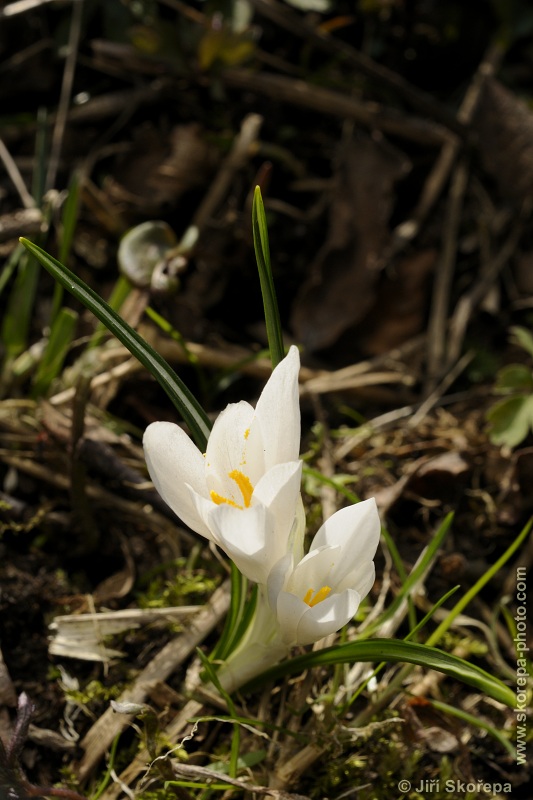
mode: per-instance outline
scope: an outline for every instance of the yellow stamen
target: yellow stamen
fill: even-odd
[[[222,496],[213,490],[211,490],[210,495],[213,502],[218,505],[227,504],[233,507],[238,508],[242,510],[244,508],[237,504],[232,500],[228,498]]]
[[[245,440],[247,440],[249,436],[250,432],[250,430],[249,428],[245,430],[244,435]]]
[[[245,506],[247,509],[250,505],[251,499],[254,489],[249,478],[239,470],[234,470],[228,474],[228,477],[235,481],[242,495],[244,503],[244,506],[238,504],[229,498],[224,497],[211,489],[210,496],[213,502],[218,505],[227,504],[231,506],[242,510]]]
[[[304,603],[311,607],[313,607],[328,597],[331,591],[331,587],[323,586],[319,591],[315,593],[314,589],[310,588],[307,592],[304,598]]]
[[[234,470],[227,475],[235,481],[243,497],[244,505],[245,507],[249,507],[254,489],[248,476],[238,470]]]

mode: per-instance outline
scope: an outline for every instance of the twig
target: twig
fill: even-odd
[[[223,775],[213,770],[198,766],[174,762],[172,766],[174,771],[177,775],[191,779],[197,779],[203,781],[210,780],[218,783],[224,782],[243,790],[259,794],[272,796],[279,799],[284,798],[287,800],[292,797],[296,797],[300,800],[309,800],[301,795],[291,795],[273,788],[249,784],[242,780],[231,778],[227,775]]]
[[[389,258],[401,251],[419,232],[443,189],[462,146],[461,139],[453,138],[445,143],[429,175],[426,180],[417,205],[410,219],[400,224],[395,231],[389,254]],[[484,86],[488,78],[493,76],[503,56],[503,51],[499,43],[491,46],[482,61],[464,97],[456,117],[465,126],[470,124]]]
[[[449,324],[449,342],[447,356],[447,363],[453,362],[459,355],[472,311],[483,299],[504,267],[508,264],[509,260],[516,250],[524,229],[524,222],[520,219],[514,226],[511,232],[498,253],[483,269],[483,274],[470,291],[464,294],[460,299],[457,304]]]
[[[450,295],[456,259],[457,243],[461,219],[461,215],[467,183],[468,171],[465,161],[461,161],[456,169],[450,190],[447,215],[447,219],[444,226],[444,239],[442,255],[438,265],[434,282],[431,313],[428,330],[427,381],[429,387],[434,386],[436,380],[442,369],[445,353],[446,329]]]
[[[336,91],[308,84],[304,81],[287,76],[265,73],[259,74],[248,69],[230,68],[221,71],[220,78],[230,86],[257,92],[272,97],[278,102],[284,102],[310,109],[316,112],[356,121],[370,128],[376,128],[390,134],[427,146],[439,146],[448,141],[452,135],[447,129],[429,120],[407,115],[393,108],[387,108],[376,102],[360,101]]]
[[[190,628],[178,637],[170,641],[140,673],[132,685],[123,692],[117,702],[140,704],[144,702],[151,686],[155,683],[166,680],[189,656],[218,623],[225,614],[229,606],[229,582],[227,581],[215,591],[207,604],[190,623]],[[110,746],[114,738],[129,722],[128,715],[116,715],[112,709],[108,708],[87,733],[80,744],[86,752],[79,765],[80,780],[85,780]]]
[[[68,51],[66,57],[59,104],[52,139],[51,149],[45,187],[45,192],[53,188],[56,180],[64,134],[67,120],[80,38],[82,18],[83,0],[74,0],[73,6],[68,45]]]
[[[0,9],[0,18],[5,17],[11,17],[31,10],[36,7],[40,6],[53,1],[54,0],[14,0],[13,2],[9,3],[2,9]]]
[[[23,204],[26,209],[34,209],[36,204],[33,198],[27,189],[23,178],[14,160],[8,150],[2,139],[0,137],[0,158],[3,162],[7,172],[20,197]]]
[[[115,492],[108,491],[98,485],[88,484],[86,488],[87,495],[93,504],[101,504],[107,508],[135,518],[139,517],[139,499],[144,506],[147,502],[151,504],[154,491],[147,494],[139,492],[139,497],[137,501],[128,500],[120,496]],[[53,470],[47,465],[42,465],[36,462],[34,458],[23,458],[16,456],[2,455],[2,462],[14,468],[62,491],[68,492],[70,488],[70,478],[65,475]],[[168,530],[168,518],[176,524],[177,520],[175,513],[161,505],[161,514],[151,509],[146,512],[149,516],[151,527],[157,526],[164,530]],[[192,535],[184,529],[180,529],[180,535],[192,539]]]
[[[455,364],[444,377],[441,382],[435,389],[426,399],[407,423],[409,428],[415,428],[421,421],[436,404],[442,396],[455,381],[476,355],[473,351],[469,351]]]
[[[302,386],[302,394],[307,394],[316,395],[355,389],[366,386],[373,386],[383,384],[402,384],[408,386],[413,386],[415,381],[411,376],[395,371],[386,371],[382,372],[368,372],[363,374],[353,375],[339,375],[335,372],[322,375],[309,381]]]
[[[231,151],[221,166],[205,197],[195,213],[192,224],[201,231],[227,193],[237,171],[241,169],[248,161],[252,154],[252,148],[257,139],[263,119],[259,114],[249,114],[242,121],[240,131],[234,141]]]

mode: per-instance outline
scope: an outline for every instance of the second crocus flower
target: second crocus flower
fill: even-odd
[[[282,641],[290,646],[311,644],[340,629],[354,617],[362,600],[370,591],[375,579],[374,557],[378,546],[381,526],[375,500],[373,498],[338,511],[324,523],[312,541],[309,552],[297,563],[291,553],[286,555],[273,567],[268,580],[268,594],[271,607],[277,618]]]

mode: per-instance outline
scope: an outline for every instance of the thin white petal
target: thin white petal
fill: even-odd
[[[287,581],[287,590],[295,593],[303,597],[310,588],[315,592],[326,585],[336,592],[336,584],[332,576],[336,569],[342,554],[342,549],[338,546],[325,546],[309,552],[296,566],[292,574]]]
[[[254,502],[259,502],[269,508],[275,520],[275,530],[272,548],[276,561],[284,555],[288,547],[290,534],[299,508],[302,462],[297,461],[277,465],[268,471],[259,481],[253,493]]]
[[[348,588],[352,588],[356,590],[360,596],[361,600],[365,598],[375,582],[375,566],[373,561],[361,563],[354,571],[347,574],[337,585],[337,591],[340,592]]]
[[[262,584],[266,584],[269,572],[274,562],[270,551],[274,525],[273,517],[263,505],[257,505],[241,511],[228,505],[214,506],[209,516],[209,522],[218,543],[245,576],[251,580]]]
[[[206,455],[206,473],[209,489],[239,504],[242,503],[242,497],[235,482],[228,475],[234,470],[238,470],[249,476],[246,460],[247,438],[253,414],[253,407],[244,401],[227,406],[216,419],[208,441]]]
[[[196,492],[191,486],[187,485],[187,487],[191,501],[195,509],[197,515],[203,526],[202,534],[211,541],[213,541],[217,544],[219,544],[218,540],[211,527],[209,518],[212,511],[216,507],[212,500],[205,497]]]
[[[297,638],[299,624],[302,618],[309,609],[302,599],[291,593],[282,591],[278,596],[276,609],[279,627],[280,626],[282,641],[290,646],[298,643]]]
[[[205,465],[203,456],[187,435],[177,425],[167,422],[155,422],[148,426],[143,437],[145,457],[150,476],[158,492],[166,503],[180,518],[185,524],[198,533],[206,535],[205,526],[197,512],[186,484],[189,484],[199,495],[208,495],[205,473]]]
[[[267,584],[267,594],[270,606],[273,611],[276,611],[278,597],[284,588],[290,574],[292,573],[294,561],[291,553],[286,553],[273,567],[268,575]]]
[[[340,510],[327,520],[318,531],[311,544],[310,550],[327,545],[341,545],[343,552],[343,562],[337,575],[338,580],[342,579],[343,575],[353,570],[361,563],[371,561],[374,557],[379,543],[381,526],[376,504],[374,498],[365,501]]]
[[[297,626],[296,643],[302,645],[310,644],[320,640],[326,636],[339,630],[354,616],[358,608],[360,601],[358,592],[348,589],[341,593],[331,595],[313,607],[309,608],[300,618]]]
[[[264,458],[264,469],[267,470],[276,464],[298,460],[300,444],[300,415],[298,381],[300,362],[298,349],[292,345],[287,356],[277,365],[259,397],[250,430],[249,442],[251,450],[262,449]]]

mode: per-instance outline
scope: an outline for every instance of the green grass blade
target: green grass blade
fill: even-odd
[[[68,195],[63,207],[61,233],[59,245],[59,261],[65,264],[68,260],[75,231],[78,219],[80,184],[79,176],[76,172],[72,178],[68,190]],[[64,288],[57,282],[55,283],[51,316],[51,322],[53,323],[59,313],[62,304]]]
[[[456,618],[480,591],[493,576],[501,569],[522,543],[529,534],[533,524],[533,519],[531,519],[518,536],[505,552],[501,556],[462,597],[451,610],[427,641],[427,645],[435,645],[449,629]]]
[[[2,325],[1,336],[5,347],[7,361],[13,359],[26,349],[28,341],[28,337],[40,271],[38,263],[27,253],[23,253],[18,264],[18,272],[12,287]]]
[[[458,585],[450,590],[435,603],[428,613],[413,627],[404,639],[404,641],[410,641],[425,625],[431,618],[439,607],[451,596],[459,589]],[[345,708],[349,708],[364,690],[371,679],[379,674],[386,664],[383,662],[373,670],[372,674],[365,679],[348,701]]]
[[[80,181],[79,174],[74,173],[69,185],[67,198],[64,204],[62,216],[62,228],[59,249],[59,260],[63,262],[68,260],[78,219],[79,202],[80,194]]]
[[[257,185],[254,194],[252,209],[252,225],[254,246],[260,281],[271,360],[274,368],[283,359],[285,355],[281,325],[271,266],[266,217],[260,189]]]
[[[19,243],[6,261],[0,274],[0,296],[9,282],[14,272],[17,267],[22,256],[25,255],[25,251]]]
[[[159,383],[180,413],[189,427],[192,436],[200,449],[204,451],[211,426],[208,417],[194,396],[162,357],[106,303],[89,287],[67,268],[36,245],[22,237],[21,242],[26,248],[55,279],[98,318],[116,337],[148,370]]]
[[[243,619],[249,623],[255,610],[256,598],[252,602],[247,600],[248,581],[240,572],[234,564],[230,561],[231,573],[231,583],[230,604],[226,618],[224,628],[216,646],[210,656],[210,661],[226,660],[237,645],[244,633],[243,626]]]
[[[313,667],[356,662],[405,662],[418,665],[428,669],[434,669],[472,686],[489,696],[511,707],[515,706],[516,698],[515,693],[502,682],[484,670],[448,653],[426,645],[389,639],[351,642],[308,653],[278,664],[247,684],[241,691],[254,690],[266,681],[275,680],[286,675],[300,672]]]
[[[209,396],[208,385],[205,375],[200,363],[197,355],[191,352],[187,344],[185,337],[177,330],[163,317],[151,307],[147,306],[144,313],[170,338],[181,346],[186,357],[188,363],[194,370],[201,394],[201,397],[205,398]]]
[[[364,630],[360,635],[368,638],[379,629],[384,622],[393,616],[405,598],[408,598],[412,589],[422,576],[428,567],[442,543],[453,521],[453,513],[449,513],[445,518],[429,544],[424,554],[417,565],[411,572],[403,583],[400,591],[383,614]]]
[[[214,666],[200,648],[197,648],[197,654],[203,665],[210,680],[222,696],[226,703],[231,716],[236,717],[237,713],[236,708],[231,697],[226,690],[224,690],[217,676]],[[240,725],[234,722],[230,753],[229,772],[230,777],[235,778],[237,774],[240,744]]]
[[[119,312],[123,304],[131,292],[132,286],[128,279],[120,274],[109,297],[107,303],[113,311]],[[98,347],[105,338],[106,327],[103,323],[99,323],[87,346],[88,350]]]
[[[53,323],[49,338],[34,379],[32,390],[32,397],[38,397],[45,394],[53,381],[59,374],[75,334],[78,315],[74,310],[67,308],[61,308]]]
[[[220,637],[215,647],[210,656],[211,661],[225,660],[231,651],[231,641],[233,637],[233,632],[238,622],[242,609],[246,592],[247,581],[234,564],[230,561],[231,577],[230,604],[226,615],[225,624]]]

